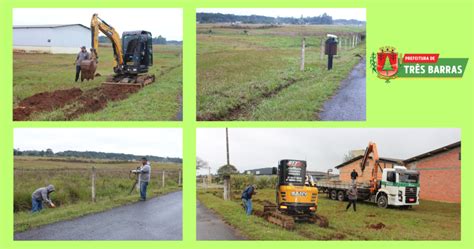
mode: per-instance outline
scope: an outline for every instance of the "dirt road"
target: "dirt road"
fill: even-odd
[[[197,219],[196,223],[197,229],[197,240],[245,240],[242,236],[238,235],[234,229],[225,223],[216,215],[211,211],[202,205],[197,201]]]
[[[145,201],[132,204],[117,208],[112,209],[108,211],[83,217],[68,221],[60,222],[23,232],[14,234],[15,240],[182,240],[182,192],[179,191]]]
[[[341,83],[341,87],[336,94],[323,105],[323,112],[319,113],[320,120],[327,121],[351,121],[366,120],[366,60],[362,59],[354,68],[346,79]]]

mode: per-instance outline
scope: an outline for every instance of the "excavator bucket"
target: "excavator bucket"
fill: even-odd
[[[83,60],[80,65],[81,69],[81,81],[88,80],[94,80],[95,74],[97,68],[97,64],[95,60]]]
[[[321,216],[316,214],[308,219],[309,222],[316,224],[320,227],[325,228],[327,228],[329,226],[329,222],[327,218],[325,216]]]

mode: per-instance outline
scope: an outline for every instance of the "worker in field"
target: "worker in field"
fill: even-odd
[[[47,203],[50,207],[55,208],[55,204],[51,201],[50,194],[55,191],[55,187],[52,185],[48,185],[48,186],[36,189],[32,194],[32,213],[38,212],[42,210],[43,208],[43,202]]]
[[[91,56],[90,54],[87,50],[85,46],[82,46],[80,51],[77,55],[75,63],[76,69],[75,83],[76,82],[77,82],[79,78],[80,72],[81,74],[81,63],[83,60],[87,60],[91,58],[90,56]]]
[[[255,193],[256,195],[256,185],[254,184],[246,187],[242,193],[241,197],[244,208],[245,211],[247,215],[251,215],[253,207],[252,206],[252,197]]]
[[[151,168],[150,164],[145,156],[142,159],[142,165],[139,169],[133,170],[132,169],[132,173],[139,174],[140,192],[140,201],[144,201],[146,200],[147,192],[147,188],[150,180]]]
[[[351,175],[352,184],[356,184],[356,180],[358,176],[358,174],[354,168],[353,171],[352,170],[350,177]]]
[[[356,211],[356,204],[358,192],[357,194],[357,188],[355,184],[353,184],[351,188],[347,191],[348,200],[349,202],[346,208],[346,212],[350,207],[352,204],[354,212]]]

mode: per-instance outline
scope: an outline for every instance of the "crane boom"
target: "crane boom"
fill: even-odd
[[[117,74],[124,62],[122,50],[122,46],[120,36],[114,28],[98,17],[98,14],[93,14],[91,21],[91,34],[92,38],[91,40],[92,54],[92,58],[96,60],[99,58],[98,54],[99,44],[98,37],[99,31],[103,33],[112,43],[114,55],[114,70]]]
[[[378,186],[377,185],[378,170],[380,166],[379,161],[379,157],[377,147],[375,143],[370,141],[366,149],[362,160],[361,169],[362,173],[365,169],[365,166],[367,161],[368,161],[370,154],[373,154],[374,165],[374,169],[373,169],[370,182],[371,182],[371,189],[370,187],[371,192],[372,192],[376,191]]]

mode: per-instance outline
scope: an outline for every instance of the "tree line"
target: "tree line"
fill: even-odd
[[[164,157],[149,155],[138,155],[119,153],[104,152],[88,151],[74,151],[70,150],[59,152],[55,152],[49,148],[45,150],[26,150],[14,149],[14,156],[25,156],[48,157],[71,157],[80,158],[97,159],[101,159],[121,161],[130,161],[141,160],[142,157],[146,157],[149,161],[159,162],[182,163],[182,158],[172,157]]]
[[[295,25],[300,24],[308,24],[313,25],[324,24],[329,25],[333,24],[352,25],[364,25],[366,22],[352,19],[349,20],[345,19],[334,19],[329,15],[325,13],[319,16],[307,17],[300,16],[300,18],[290,17],[272,17],[257,15],[236,15],[232,14],[210,13],[197,13],[197,22],[202,23],[234,23],[239,22],[247,24],[291,24]]]

